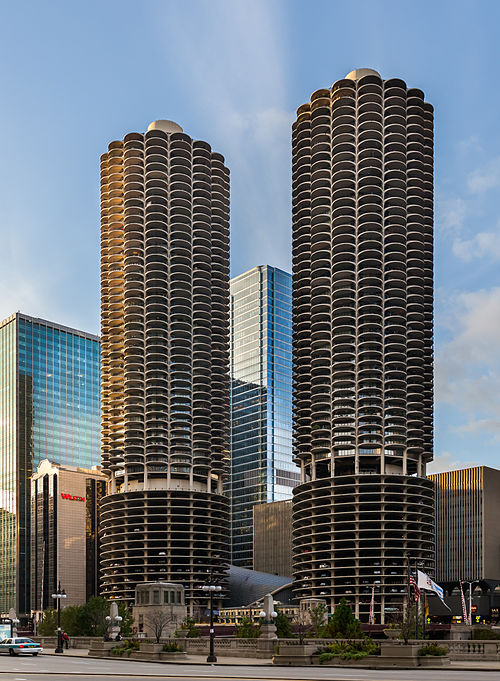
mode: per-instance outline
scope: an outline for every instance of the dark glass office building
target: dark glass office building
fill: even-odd
[[[231,280],[231,357],[232,391],[231,466],[230,493],[232,508],[232,564],[250,568],[253,564],[253,505],[260,503],[291,499],[293,487],[301,480],[298,469],[292,460],[292,399],[291,274],[270,266],[259,266]]]
[[[98,337],[43,320],[16,313],[0,323],[0,578],[3,587],[0,591],[0,613],[7,613],[12,606],[20,616],[30,613],[30,477],[42,459],[48,459],[52,462],[89,468],[100,463],[100,346]]]

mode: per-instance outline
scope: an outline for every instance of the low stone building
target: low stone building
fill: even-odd
[[[137,585],[135,591],[135,602],[133,609],[134,626],[137,632],[148,638],[166,638],[171,637],[187,615],[187,610],[183,585],[179,584],[157,581],[155,582],[144,582]]]

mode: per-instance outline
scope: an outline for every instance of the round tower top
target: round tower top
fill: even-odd
[[[160,130],[168,134],[179,132],[183,132],[183,128],[174,122],[169,120],[157,120],[150,123],[146,131],[156,130]]]
[[[380,74],[376,71],[372,69],[366,68],[360,68],[352,71],[344,77],[351,80],[356,81],[364,77],[364,76],[373,75],[381,78]]]

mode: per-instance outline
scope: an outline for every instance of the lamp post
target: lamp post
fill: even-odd
[[[117,636],[119,639],[120,631],[120,624],[123,618],[117,614],[113,614],[113,609],[110,615],[105,617],[106,622],[107,620],[110,639],[117,640]]]
[[[17,637],[17,625],[19,624],[20,620],[16,618],[12,618],[14,619],[11,619],[11,636],[13,637]]]
[[[57,600],[57,635],[58,639],[57,642],[57,646],[54,653],[63,653],[62,638],[61,623],[60,619],[61,603],[61,599],[66,598],[67,596],[65,590],[61,588],[61,583],[59,579],[58,587],[57,591],[52,594],[52,598]]]
[[[471,582],[465,581],[461,582],[464,584],[468,584],[469,586],[469,615],[468,613],[469,621],[469,625],[472,626],[472,585],[475,584],[479,584],[479,580],[469,581]]]
[[[210,597],[210,627],[209,631],[210,639],[210,647],[209,654],[206,661],[212,663],[217,661],[214,651],[214,633],[213,610],[213,594],[216,592],[221,592],[222,588],[220,585],[215,585],[210,583],[202,586],[203,591],[208,592]]]

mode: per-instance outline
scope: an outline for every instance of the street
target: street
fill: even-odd
[[[493,681],[500,680],[500,671],[475,671],[464,669],[422,670],[384,670],[342,669],[310,667],[291,668],[266,666],[230,666],[222,664],[212,666],[184,664],[180,665],[151,663],[117,660],[102,660],[78,657],[44,655],[39,658],[26,657],[14,658],[1,655],[0,660],[0,681],[50,681],[54,679],[70,679],[77,676],[78,681],[94,681],[101,678],[108,678],[112,681],[145,681],[152,678],[159,678],[195,681],[206,681],[207,679],[224,680],[302,681],[432,681],[439,679],[454,681]]]

